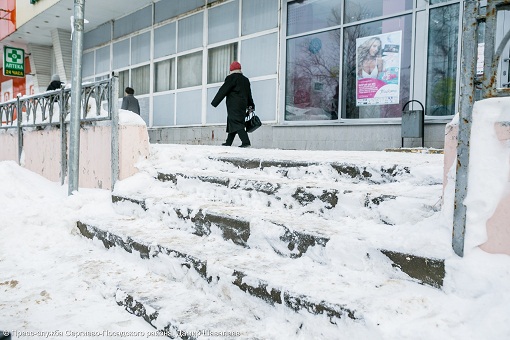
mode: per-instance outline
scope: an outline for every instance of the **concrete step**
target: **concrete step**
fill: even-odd
[[[202,238],[177,230],[166,228],[155,219],[128,219],[124,217],[108,218],[96,215],[90,222],[79,221],[77,226],[83,236],[97,241],[108,249],[120,249],[149,261],[147,266],[175,281],[190,282],[192,286],[204,290],[207,285],[215,295],[232,301],[232,291],[243,300],[250,296],[270,307],[285,311],[285,315],[312,315],[325,325],[338,325],[350,322],[370,324],[374,313],[379,315],[383,307],[390,315],[397,315],[402,311],[392,310],[387,304],[381,307],[382,300],[389,296],[405,299],[409,291],[417,292],[420,282],[411,278],[399,270],[399,266],[375,249],[367,248],[362,241],[349,249],[330,249],[327,255],[328,262],[321,264],[315,263],[306,258],[286,259],[262,250],[241,248],[227,243],[216,237]],[[428,299],[442,298],[442,294],[428,287]],[[363,290],[353,289],[352,282],[363,286]],[[412,266],[419,263],[407,257],[408,263]],[[133,296],[133,301],[140,301],[141,293]],[[421,303],[417,300],[408,303]]]
[[[154,327],[154,332],[145,334],[144,338],[200,339],[212,337],[256,339],[277,339],[280,335],[286,338],[291,338],[300,332],[308,334],[308,338],[323,337],[329,338],[338,331],[337,326],[322,318],[311,314],[306,316],[283,307],[279,310],[268,304],[261,303],[253,299],[246,299],[246,294],[235,286],[225,282],[215,284],[204,282],[201,276],[202,270],[189,270],[188,265],[196,264],[190,258],[174,257],[161,254],[156,255],[143,252],[147,245],[126,238],[123,244],[112,234],[105,232],[94,235],[94,228],[88,229],[82,224],[78,222],[78,230],[108,248],[115,248],[121,244],[124,250],[131,250],[133,254],[109,250],[98,259],[90,259],[90,267],[83,268],[95,274],[96,279],[86,282],[86,288],[98,291],[104,298],[106,304],[116,304],[132,314],[143,319]],[[273,326],[275,322],[283,325],[276,334]],[[163,262],[146,261],[152,255]],[[320,324],[321,330],[313,329],[314,324]]]
[[[233,215],[223,215],[209,210],[205,211],[201,209],[195,210],[178,207],[174,204],[168,203],[169,206],[173,206],[174,215],[169,208],[158,213],[159,216],[172,215],[187,223],[185,229],[198,236],[220,235],[223,240],[230,241],[239,246],[246,248],[259,248],[264,249],[268,247],[278,255],[295,259],[305,255],[309,257],[314,261],[321,263],[328,262],[323,257],[330,238],[338,235],[334,231],[327,234],[315,232],[310,228],[303,230],[292,229],[284,224],[276,223],[266,220],[256,221]],[[419,282],[441,289],[445,273],[444,260],[440,259],[415,255],[387,249],[378,249],[392,261],[394,266]],[[153,206],[142,201],[112,195],[112,200],[116,205],[123,204],[134,204],[146,211]],[[309,219],[309,225],[317,226],[317,220]],[[168,224],[176,225],[174,219],[168,218]],[[326,225],[321,230],[331,230]],[[178,229],[183,229],[182,225],[178,225]],[[166,218],[162,218],[163,223]]]
[[[223,244],[219,249],[216,241],[207,240],[171,229],[162,230],[154,227],[142,229],[139,221],[117,220],[110,220],[106,222],[85,223],[80,221],[77,226],[83,236],[101,241],[104,247],[109,249],[117,247],[142,258],[157,261],[155,267],[168,266],[168,273],[174,279],[183,278],[180,273],[172,273],[178,268],[201,278],[202,282],[213,286],[224,285],[235,287],[247,294],[257,298],[272,306],[283,306],[296,312],[304,312],[325,317],[334,325],[342,319],[359,320],[363,317],[345,301],[347,294],[336,291],[336,287],[341,286],[342,276],[329,272],[328,267],[303,268],[299,270],[287,260],[255,250],[244,250]],[[316,287],[307,287],[302,280],[313,273],[319,278],[320,285],[331,294],[323,292],[318,297],[311,294]],[[386,269],[392,271],[391,266],[387,264]]]
[[[405,223],[415,223],[434,214],[439,210],[441,186],[427,186],[425,190],[416,191],[416,187],[412,186],[390,184],[382,186],[372,186],[364,184],[340,183],[332,184],[330,189],[321,187],[301,186],[293,181],[268,181],[212,176],[193,176],[181,174],[158,174],[162,182],[157,180],[148,174],[141,173],[117,183],[113,196],[142,201],[149,199],[155,202],[163,202],[169,198],[174,201],[178,199],[184,203],[189,196],[193,205],[200,204],[200,209],[209,206],[222,209],[229,207],[244,207],[248,210],[254,210],[267,213],[288,210],[293,215],[317,215],[329,220],[338,219],[344,217],[370,219],[386,225],[393,225]],[[399,213],[403,209],[407,210],[405,214]]]

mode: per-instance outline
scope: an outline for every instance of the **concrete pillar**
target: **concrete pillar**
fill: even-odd
[[[54,29],[51,31],[53,47],[57,70],[61,81],[65,83],[69,83],[71,78],[72,56],[72,47],[71,32],[66,30],[58,29]]]
[[[52,50],[51,46],[46,46],[29,44],[28,48],[30,55],[29,57],[31,70],[32,74],[34,74],[34,85],[37,94],[45,91],[51,79],[51,67],[53,58],[52,54]]]

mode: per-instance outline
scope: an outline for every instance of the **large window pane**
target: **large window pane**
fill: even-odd
[[[114,21],[113,26],[113,35],[114,39],[135,32],[144,28],[150,27],[152,23],[152,5],[150,5],[136,12],[121,18]]]
[[[409,100],[410,90],[410,77],[412,30],[412,15],[408,15],[349,27],[344,30],[344,40],[342,100],[342,118],[356,119],[361,118],[394,118],[401,117],[403,104]]]
[[[174,114],[175,116],[174,108],[175,94],[167,94],[159,96],[154,96],[153,103],[153,126],[170,126],[174,125]]]
[[[209,10],[208,25],[209,26],[208,33],[208,42],[210,44],[238,37],[239,15],[239,2],[236,0],[236,1],[215,7]]]
[[[246,35],[269,29],[276,28],[278,24],[278,2],[273,0],[244,0],[242,10],[242,35]]]
[[[123,98],[125,94],[125,88],[130,85],[129,80],[129,70],[125,70],[117,73],[118,77],[119,87],[119,98]]]
[[[110,47],[109,45],[104,47],[97,50],[96,51],[96,69],[95,74],[100,73],[109,72],[110,70]]]
[[[255,104],[256,112],[262,121],[276,121],[276,93],[277,95],[276,86],[276,79],[270,79],[268,80],[258,81],[254,81],[251,83],[251,87],[253,98]]]
[[[185,13],[192,10],[205,5],[203,0],[168,0],[166,1],[159,1],[155,3],[155,22],[158,23]]]
[[[175,63],[173,58],[167,60],[161,61],[154,64],[154,91],[158,92],[176,89],[175,88],[174,82],[175,68]]]
[[[174,22],[158,28],[154,30],[154,58],[158,58],[176,53],[176,23]]]
[[[180,92],[176,94],[177,96],[177,106],[176,110],[177,114],[176,121],[177,125],[201,124],[202,99],[202,90],[194,90],[192,91]]]
[[[111,32],[112,22],[108,22],[88,32],[84,33],[84,37],[83,48],[87,49],[109,42],[111,39]]]
[[[150,32],[147,32],[140,35],[135,36],[131,38],[131,64],[133,65],[149,61],[150,57]]]
[[[285,119],[293,121],[304,120],[329,120],[338,118],[338,80],[340,49],[340,29],[288,40],[287,45],[286,80]]]
[[[208,83],[222,82],[229,73],[229,66],[232,61],[237,60],[237,43],[233,43],[235,44],[231,44],[210,49],[208,52]]]
[[[341,12],[340,8],[341,4],[341,0],[304,0],[302,1],[293,1],[288,4],[287,35],[292,35],[323,28],[341,24]]]
[[[372,0],[346,0],[345,5],[345,19],[347,23],[383,16],[399,13],[403,11],[413,9],[413,0],[380,0],[376,1]]]
[[[130,41],[129,39],[125,39],[125,40],[117,42],[113,44],[113,68],[116,69],[125,67],[130,65]]]
[[[94,75],[94,51],[83,54],[83,58],[82,63],[83,64],[82,69],[82,76],[85,78]]]
[[[206,119],[206,123],[211,124],[226,124],[227,113],[225,101],[224,99],[216,108],[211,105],[207,105]],[[221,86],[213,87],[207,89],[207,103],[210,103],[214,98],[218,91]]]
[[[178,52],[184,51],[203,46],[203,12],[199,13],[183,19],[178,21]]]
[[[277,51],[278,45],[277,34],[273,33],[242,41],[241,56],[241,62],[243,69],[243,73],[249,77],[277,74]],[[264,45],[264,49],[260,47]]]
[[[202,83],[202,52],[198,52],[191,54],[182,56],[178,58],[178,65],[177,76],[178,74],[177,84],[178,88],[182,88],[201,85]]]
[[[453,115],[455,110],[456,79],[457,67],[457,53],[459,22],[459,4],[436,8],[430,10],[427,73],[427,88],[426,103],[425,107],[427,115],[440,116]]]
[[[131,82],[132,86],[135,91],[135,93],[139,95],[148,94],[150,90],[150,69],[149,65],[145,65],[131,70]]]

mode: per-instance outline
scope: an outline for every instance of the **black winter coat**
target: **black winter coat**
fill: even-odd
[[[227,116],[227,123],[226,132],[229,133],[238,131],[245,128],[245,120],[247,107],[252,106],[255,110],[255,105],[253,101],[249,79],[241,73],[232,73],[226,77],[224,83],[220,88],[211,103],[212,106],[217,107],[226,96]]]
[[[55,90],[60,89],[62,84],[64,84],[60,81],[52,81],[48,86],[46,91],[51,91]]]

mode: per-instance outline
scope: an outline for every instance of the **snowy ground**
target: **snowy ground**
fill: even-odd
[[[139,259],[128,257],[120,251],[107,250],[83,238],[75,228],[75,222],[84,216],[113,213],[109,190],[82,189],[75,195],[67,196],[67,188],[51,182],[11,162],[0,162],[0,204],[2,211],[0,222],[0,329],[13,332],[13,338],[52,339],[107,339],[122,338],[137,339],[158,338],[150,334],[155,330],[140,318],[131,315],[115,304],[115,287],[119,282],[152,275],[150,268]],[[472,157],[479,160],[472,167],[470,182],[477,191],[471,191],[468,201],[471,206],[481,205],[481,210],[473,209],[468,221],[466,251],[463,259],[454,255],[449,246],[451,239],[452,187],[447,189],[442,212],[422,221],[429,228],[418,228],[415,238],[401,241],[410,244],[421,238],[430,240],[432,234],[437,242],[429,242],[427,251],[441,255],[445,259],[446,275],[443,290],[437,290],[416,284],[406,284],[403,290],[390,295],[365,296],[370,305],[386,306],[397,313],[390,315],[371,310],[372,315],[384,321],[384,327],[367,323],[341,323],[330,338],[343,339],[471,339],[501,340],[510,338],[510,257],[506,255],[487,254],[475,246],[483,242],[484,233],[480,231],[480,225],[489,215],[496,200],[482,200],[496,193],[498,198],[505,189],[493,178],[508,178],[508,149],[500,149],[502,157],[494,157],[501,166],[491,168],[490,159],[484,162],[485,149],[473,146]],[[155,173],[157,169],[171,169],[177,159],[191,167],[199,167],[211,153],[234,156],[244,153],[265,159],[310,160],[346,160],[366,164],[384,162],[414,165],[416,181],[425,183],[442,178],[443,155],[376,152],[333,152],[266,150],[229,148],[207,146],[151,145],[153,156],[150,161],[140,164],[140,168],[149,173]],[[275,339],[291,338],[277,319],[260,320],[262,338]],[[362,283],[353,280],[350,287],[353,296],[362,297],[368,292]],[[415,189],[414,195],[423,196],[432,195],[430,201],[436,201],[441,192],[437,190],[430,191],[423,187]],[[309,327],[307,331],[299,339],[318,338]],[[216,307],[211,316],[232,312]],[[387,243],[395,242],[393,233],[379,235],[388,238]],[[268,308],[263,302],[259,302],[261,313]],[[477,126],[492,127],[490,121]],[[351,248],[363,246],[362,242],[356,242]]]

